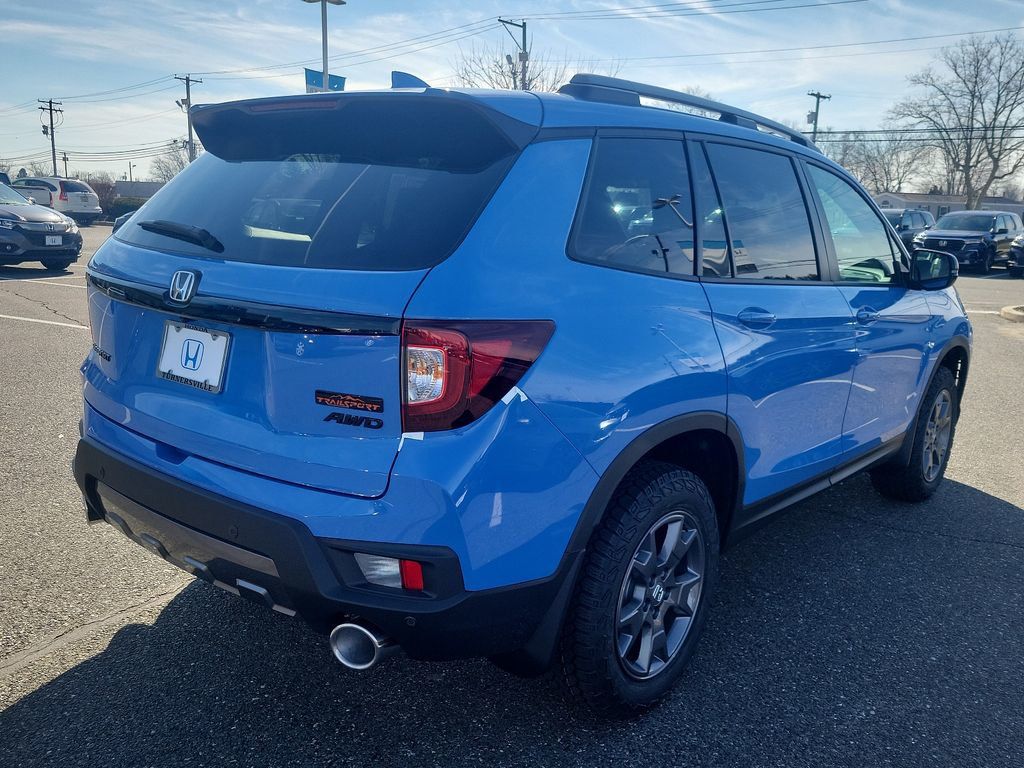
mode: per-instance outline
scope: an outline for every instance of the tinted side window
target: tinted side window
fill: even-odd
[[[724,206],[731,243],[735,276],[739,278],[798,280],[813,280],[819,277],[813,240],[807,211],[795,171],[789,158],[782,155],[729,145],[708,144],[708,153]]]
[[[603,138],[598,140],[587,187],[570,247],[573,257],[582,261],[632,270],[658,273],[693,274],[693,209],[682,141],[662,139]]]
[[[849,183],[837,176],[816,166],[808,165],[811,182],[820,199],[834,245],[841,280],[876,283],[890,283],[894,281],[894,262],[888,234],[882,221],[858,192]]]
[[[91,193],[92,189],[85,184],[77,181],[69,180],[63,182],[64,189],[68,192],[81,193]]]
[[[922,229],[925,225],[925,220],[923,216],[918,213],[914,213],[912,227],[915,229]]]

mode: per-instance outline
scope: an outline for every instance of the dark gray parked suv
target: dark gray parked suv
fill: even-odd
[[[913,241],[913,247],[938,250],[950,253],[956,256],[962,270],[968,267],[987,274],[995,263],[1009,263],[1011,243],[1024,229],[1020,217],[1010,211],[966,210],[953,212],[943,215],[932,229],[917,235]]]
[[[55,210],[32,202],[10,187],[0,184],[0,265],[17,264],[28,261],[39,261],[49,270],[64,270],[77,259],[82,247],[82,237],[74,220]]]
[[[930,212],[922,210],[902,209],[883,209],[886,218],[896,231],[905,245],[909,248],[913,248],[913,242],[915,237],[934,226],[935,222],[934,218]]]

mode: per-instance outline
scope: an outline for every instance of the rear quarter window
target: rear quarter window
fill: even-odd
[[[639,138],[600,138],[596,145],[585,190],[570,243],[570,255],[576,260],[633,271],[657,274],[693,275],[693,210],[683,142],[679,140]]]
[[[78,181],[70,180],[66,180],[62,182],[65,192],[82,193],[94,193],[92,189],[86,184]]]

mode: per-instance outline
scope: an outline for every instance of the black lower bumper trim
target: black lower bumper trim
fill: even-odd
[[[507,653],[524,649],[541,667],[554,648],[579,554],[567,555],[556,574],[547,579],[495,590],[465,591],[456,554],[445,547],[394,545],[316,538],[302,522],[204,491],[142,465],[87,438],[79,441],[74,466],[75,476],[85,498],[89,520],[103,519],[152,552],[203,580],[288,615],[296,614],[324,633],[344,620],[359,617],[394,638],[411,657],[438,660]],[[425,596],[366,584],[351,555],[358,551],[413,558],[423,562],[429,592]]]

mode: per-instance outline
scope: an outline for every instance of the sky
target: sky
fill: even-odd
[[[699,88],[715,98],[791,124],[803,125],[814,102],[806,93],[815,89],[833,96],[821,108],[821,125],[843,130],[879,128],[890,105],[911,93],[905,77],[925,67],[943,46],[957,43],[964,33],[1009,29],[1024,37],[1024,0],[547,0],[349,0],[345,6],[329,6],[330,72],[347,76],[347,90],[388,87],[391,69],[412,72],[435,87],[454,87],[454,62],[475,46],[515,52],[514,43],[496,18],[526,19],[534,56],[585,64],[586,69],[673,88]],[[147,178],[151,156],[186,133],[186,118],[174,102],[184,97],[184,85],[172,76],[190,73],[204,81],[193,88],[193,104],[304,92],[303,65],[319,69],[321,34],[319,6],[291,0],[6,0],[0,30],[4,46],[4,86],[0,91],[0,156],[17,169],[31,160],[49,160],[49,139],[42,134],[37,99],[62,100],[63,122],[56,132],[58,154],[68,151],[70,175],[106,170],[121,178],[133,162],[133,178]]]

